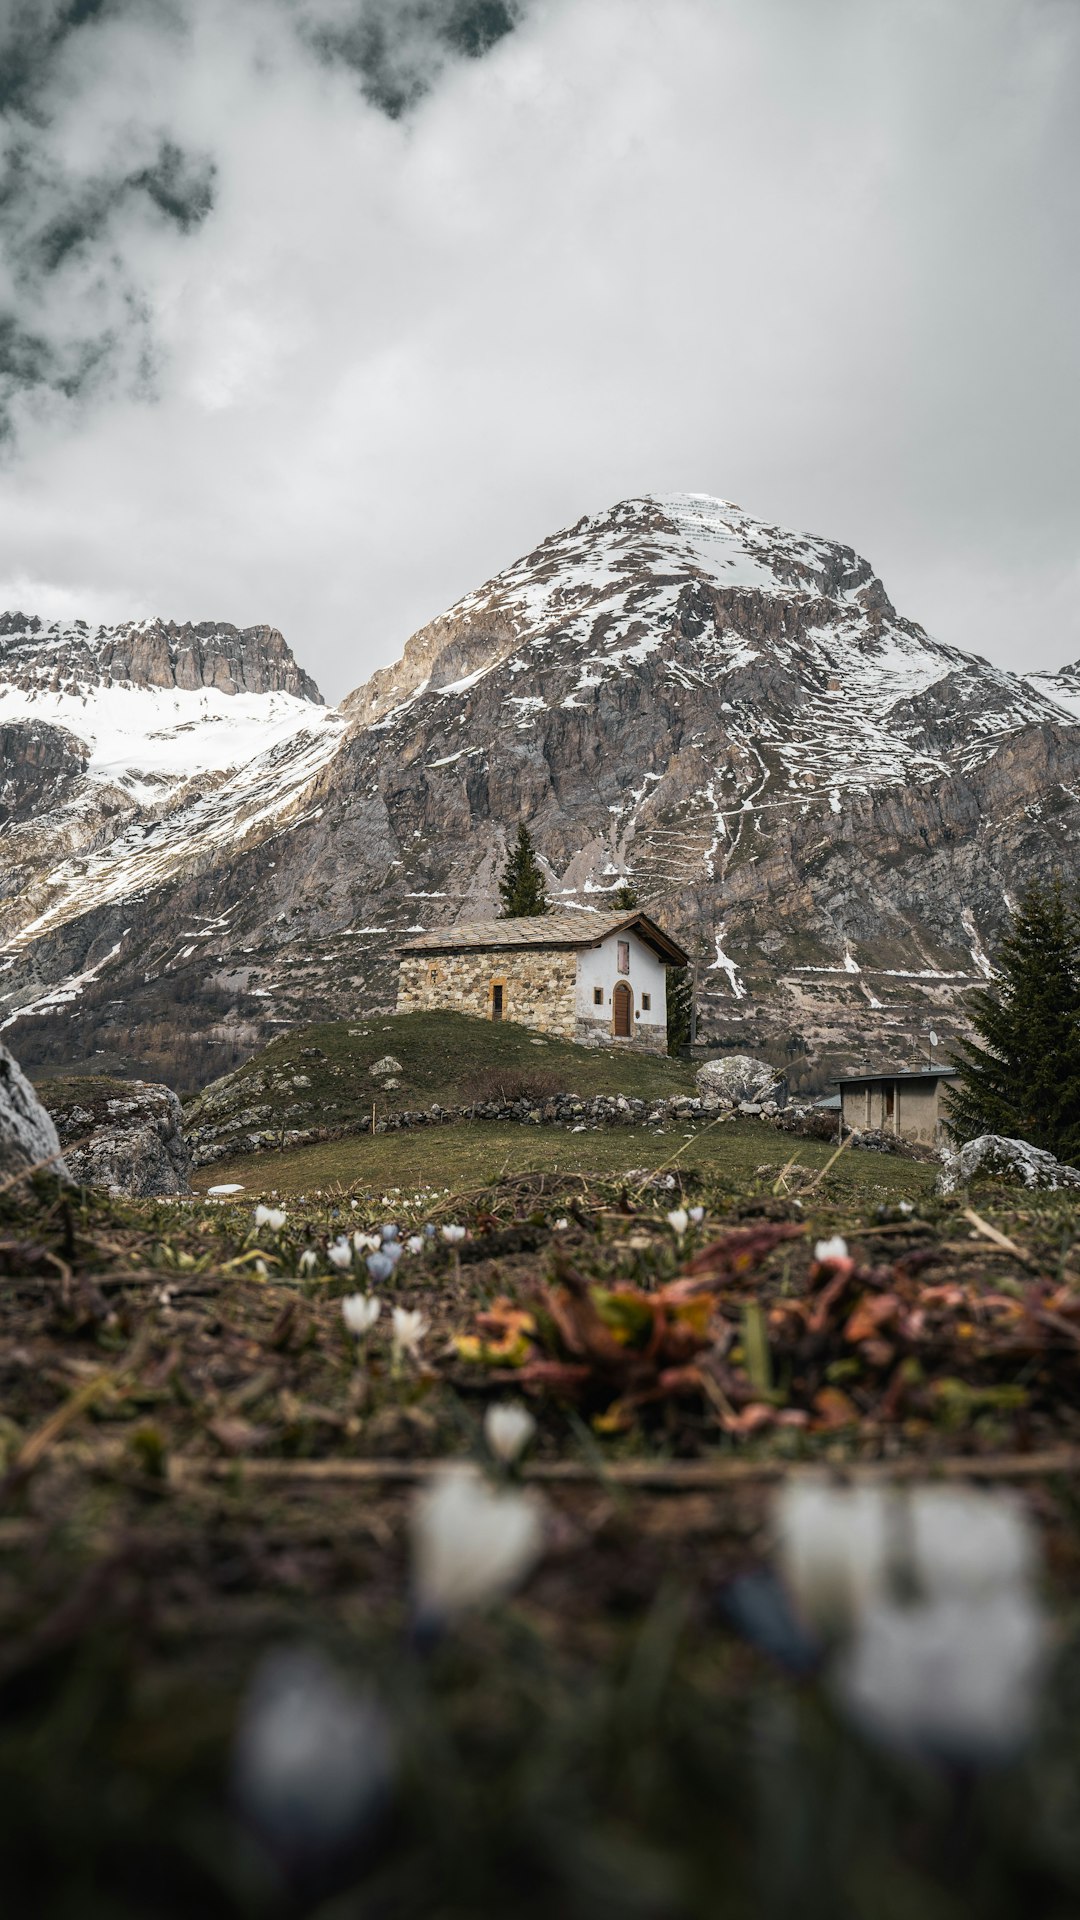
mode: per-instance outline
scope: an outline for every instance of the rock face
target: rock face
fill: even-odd
[[[84,695],[93,688],[121,685],[193,691],[211,687],[226,695],[280,692],[321,705],[323,699],[314,681],[298,666],[280,631],[265,625],[241,630],[226,623],[184,624],[154,620],[91,628],[84,622],[46,624],[35,617],[0,612],[0,683],[26,691],[39,690]]]
[[[697,1070],[696,1081],[701,1099],[714,1107],[735,1107],[744,1102],[755,1102],[773,1088],[777,1077],[775,1071],[766,1063],[745,1055],[732,1055],[706,1062]]]
[[[36,818],[42,811],[64,804],[86,771],[90,754],[86,744],[65,729],[37,721],[17,721],[0,725],[0,826]]]
[[[982,1136],[964,1144],[958,1151],[947,1149],[942,1153],[942,1171],[937,1184],[938,1193],[948,1194],[968,1185],[977,1177],[999,1179],[1035,1190],[1055,1191],[1080,1187],[1080,1170],[1059,1162],[1053,1155],[1024,1141],[990,1134]]]
[[[699,1039],[712,1048],[766,1058],[798,1093],[822,1088],[831,1070],[908,1064],[924,1057],[928,1027],[947,1045],[964,1026],[963,991],[986,979],[1016,891],[1039,874],[1080,875],[1080,708],[1069,673],[1023,679],[937,641],[897,612],[869,564],[844,545],[775,528],[706,496],[632,499],[554,536],[413,638],[397,666],[377,675],[313,734],[190,796],[163,823],[80,836],[65,815],[68,854],[41,843],[23,858],[16,931],[1,949],[3,1012],[36,1008],[17,1030],[25,1058],[60,1058],[72,1046],[109,1049],[133,1025],[174,1024],[179,1052],[185,1034],[246,1034],[249,1048],[285,1025],[394,1006],[397,946],[405,932],[491,916],[508,839],[524,819],[547,866],[552,904],[564,911],[605,907],[621,880],[694,957]]]
[[[50,1170],[66,1178],[67,1169],[60,1156],[60,1143],[55,1125],[9,1050],[0,1043],[0,1183],[44,1162],[51,1162]]]
[[[42,1083],[40,1091],[55,1121],[70,1172],[77,1182],[129,1197],[170,1197],[189,1193],[190,1153],[184,1137],[182,1110],[176,1094],[165,1085],[89,1078]]]

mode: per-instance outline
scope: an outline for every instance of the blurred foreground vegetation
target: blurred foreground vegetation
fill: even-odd
[[[1080,1892],[1077,1341],[1068,1312],[1077,1269],[1074,1206],[992,1188],[943,1202],[820,1185],[793,1195],[769,1175],[628,1180],[625,1170],[591,1178],[514,1172],[471,1194],[363,1185],[294,1201],[257,1225],[249,1202],[136,1205],[65,1190],[46,1178],[0,1195],[0,1842],[8,1911],[51,1920],[134,1920],[134,1916],[550,1916],[941,1916],[1073,1915]],[[1001,1474],[1017,1485],[1044,1543],[1054,1646],[1035,1739],[1006,1764],[944,1763],[881,1749],[846,1723],[769,1585],[776,1476],[814,1462],[839,1475],[901,1471],[915,1459],[926,1472]],[[720,1406],[694,1393],[653,1403],[628,1430],[605,1436],[586,1397],[533,1396],[538,1432],[526,1472],[548,1514],[544,1558],[513,1599],[418,1643],[409,1615],[408,1511],[427,1460],[480,1456],[489,1378],[463,1365],[453,1341],[500,1298],[532,1302],[576,1272],[601,1304],[677,1285],[715,1247],[753,1243],[758,1266],[725,1280],[720,1304],[742,1330],[720,1377],[732,1391],[754,1370],[755,1298],[773,1344],[773,1378],[754,1390],[813,1407],[819,1379],[843,1397],[799,1429],[729,1433]],[[371,1789],[345,1846],[324,1822],[348,1766],[311,1767],[311,1788],[266,1815],[237,1789],[237,1731],[284,1648],[364,1710]],[[829,1278],[813,1247],[840,1234],[857,1253],[867,1298],[928,1286],[939,1329],[891,1418],[883,1398],[899,1360],[847,1340],[851,1301],[798,1351],[809,1384],[781,1377],[790,1308],[817,1311]],[[419,1357],[395,1365],[381,1320],[366,1347],[345,1332],[341,1297],[372,1288],[366,1247],[336,1268],[329,1249],[390,1219],[421,1243],[378,1288],[428,1323]]]

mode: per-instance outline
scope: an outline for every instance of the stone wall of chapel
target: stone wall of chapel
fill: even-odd
[[[576,1037],[577,954],[572,950],[487,950],[454,954],[408,954],[400,961],[397,1012],[452,1010],[490,1019],[493,983],[503,984],[503,1019],[572,1040]]]

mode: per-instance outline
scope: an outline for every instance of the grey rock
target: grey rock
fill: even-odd
[[[6,1180],[46,1161],[51,1162],[51,1169],[65,1179],[68,1171],[60,1155],[61,1145],[54,1123],[10,1052],[0,1042],[0,1181]]]
[[[389,1075],[398,1075],[403,1071],[402,1064],[390,1054],[382,1058],[371,1066],[370,1073],[373,1077],[383,1077]]]
[[[957,1150],[946,1148],[941,1152],[942,1170],[937,1183],[938,1194],[949,1194],[969,1185],[977,1177],[1002,1179],[1035,1190],[1055,1191],[1080,1187],[1080,1170],[1060,1162],[1053,1155],[1022,1140],[988,1134],[966,1143]]]
[[[184,1137],[182,1109],[174,1091],[156,1083],[87,1080],[84,1093],[76,1081],[44,1086],[45,1097],[54,1099],[53,1109],[71,1175],[80,1183],[130,1197],[174,1197],[190,1193],[191,1154]]]
[[[775,1085],[776,1072],[766,1063],[747,1055],[735,1054],[707,1061],[698,1070],[695,1076],[700,1098],[717,1106],[737,1106],[746,1101],[755,1101],[765,1090]]]

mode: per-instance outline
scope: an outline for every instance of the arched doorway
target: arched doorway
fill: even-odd
[[[615,1037],[632,1037],[632,1025],[633,1003],[631,990],[626,983],[620,982],[615,985],[612,998],[613,1016],[613,1032]]]

